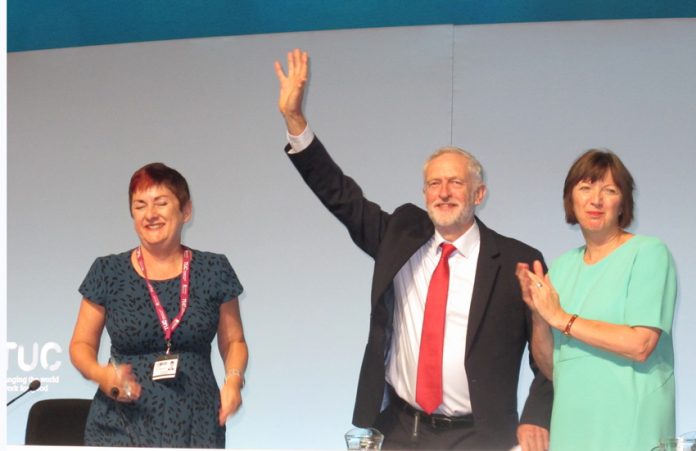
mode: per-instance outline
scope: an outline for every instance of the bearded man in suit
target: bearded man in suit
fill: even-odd
[[[287,75],[278,61],[275,68],[280,84],[279,108],[288,128],[286,153],[307,184],[331,213],[346,226],[353,241],[374,260],[369,336],[362,363],[352,423],[361,427],[376,427],[385,435],[384,449],[509,449],[519,443],[523,450],[547,450],[552,395],[552,384],[539,372],[530,356],[530,363],[535,376],[520,420],[517,411],[517,390],[521,360],[533,332],[530,313],[523,301],[515,274],[517,262],[543,261],[541,252],[519,241],[505,237],[486,227],[474,214],[486,195],[482,167],[474,156],[456,147],[444,147],[429,157],[423,169],[426,211],[412,204],[402,205],[390,214],[365,198],[359,186],[338,167],[308,125],[302,106],[309,65],[307,53],[297,49],[288,54]]]

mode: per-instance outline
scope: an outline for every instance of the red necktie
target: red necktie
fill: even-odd
[[[442,402],[442,374],[443,348],[446,310],[449,281],[449,269],[448,258],[456,249],[451,243],[442,243],[441,257],[430,281],[425,307],[419,354],[416,388],[416,401],[426,413],[431,414]]]

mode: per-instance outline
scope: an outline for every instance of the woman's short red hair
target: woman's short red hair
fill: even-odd
[[[183,210],[186,205],[190,200],[190,194],[188,185],[186,179],[176,170],[167,166],[162,163],[157,162],[148,164],[139,169],[132,175],[129,186],[129,209],[132,202],[132,198],[134,193],[139,191],[146,190],[153,186],[163,186],[169,189],[179,201],[180,210]]]

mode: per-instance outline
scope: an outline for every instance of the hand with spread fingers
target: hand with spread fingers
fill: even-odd
[[[280,84],[280,90],[278,102],[279,109],[285,120],[289,133],[293,135],[299,135],[305,129],[307,122],[302,111],[302,104],[304,96],[304,91],[308,76],[309,69],[308,54],[299,49],[295,49],[287,54],[287,75],[283,70],[281,63],[275,60],[275,71]]]

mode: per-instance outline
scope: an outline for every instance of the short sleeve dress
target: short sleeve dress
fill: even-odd
[[[176,379],[152,381],[152,369],[155,359],[165,353],[165,340],[144,279],[138,275],[130,262],[131,251],[99,258],[93,264],[79,290],[87,300],[106,308],[106,328],[111,340],[111,357],[120,364],[130,364],[142,388],[141,398],[131,404],[116,402],[97,389],[88,417],[85,433],[85,444],[95,446],[179,447],[202,448],[225,448],[225,427],[218,426],[219,390],[212,370],[211,357],[211,343],[217,332],[220,305],[238,296],[242,291],[242,287],[225,255],[193,250],[190,274],[190,302],[182,321],[172,335],[172,353],[179,354],[179,366]],[[170,320],[179,313],[180,277],[167,280],[151,281]]]
[[[657,328],[662,331],[657,346],[647,360],[642,363],[585,344],[554,330],[554,399],[550,435],[552,451],[593,450],[650,450],[662,438],[675,436],[675,389],[672,326],[676,297],[676,273],[670,252],[659,239],[636,235],[602,260],[590,266],[583,261],[584,246],[570,251],[559,258],[550,268],[550,277],[559,294],[562,306],[568,313],[576,313],[582,318],[614,323]]]

